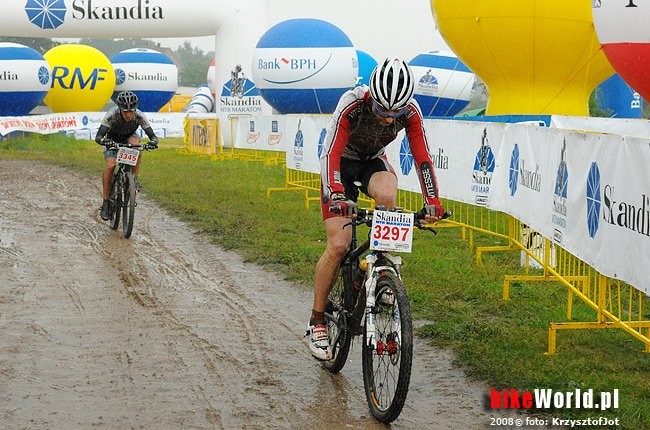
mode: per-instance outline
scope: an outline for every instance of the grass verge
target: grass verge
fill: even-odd
[[[558,334],[558,354],[546,356],[548,323],[565,321],[566,291],[559,283],[519,283],[514,285],[509,302],[501,299],[503,275],[521,273],[518,253],[489,253],[480,267],[456,228],[444,228],[435,237],[425,232],[415,232],[413,253],[405,256],[404,277],[409,293],[415,318],[428,321],[418,332],[436,344],[453,349],[458,364],[470,375],[497,389],[514,388],[523,391],[550,389],[565,392],[593,389],[596,395],[619,389],[619,408],[605,411],[573,408],[548,411],[548,416],[570,418],[618,418],[623,429],[650,429],[650,355],[643,353],[641,343],[618,330],[566,331]],[[288,279],[310,287],[314,266],[324,247],[324,234],[318,206],[305,209],[302,193],[278,192],[266,199],[266,188],[284,186],[284,174],[281,167],[240,160],[215,161],[205,156],[183,154],[176,149],[182,145],[180,139],[166,139],[159,150],[144,154],[140,176],[147,195],[177,217],[189,223],[200,233],[226,248],[237,250],[246,259],[282,272]],[[60,135],[0,142],[0,158],[26,158],[59,164],[87,174],[99,181],[104,162],[99,147],[92,142],[77,141]],[[596,313],[579,303],[574,306],[574,320],[594,321]],[[494,238],[479,236],[477,245],[493,244]],[[307,315],[310,303],[304,303]]]

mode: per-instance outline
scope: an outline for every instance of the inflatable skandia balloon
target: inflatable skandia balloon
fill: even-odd
[[[418,101],[424,117],[441,116],[451,116],[455,115],[468,105],[475,83],[475,76],[467,66],[459,60],[455,54],[445,51],[430,51],[416,56],[408,63],[414,74],[415,83],[414,98]]]
[[[295,113],[332,113],[341,95],[356,84],[358,73],[358,65],[357,54],[350,40],[339,28],[328,22],[316,19],[291,19],[277,24],[266,31],[260,39],[253,54],[252,69],[252,77],[263,99],[277,111],[282,114]]]
[[[372,56],[365,52],[357,49],[358,69],[357,85],[363,84],[364,85],[369,85],[369,80],[373,70],[374,70],[378,63]]]
[[[650,28],[647,23],[650,18],[650,3],[645,0],[606,1],[602,0],[593,2],[592,10],[595,29],[605,54],[617,73],[646,100],[650,99]]]
[[[27,114],[42,102],[50,88],[51,76],[50,67],[42,55],[35,50],[19,43],[0,43],[0,116],[23,116]]]
[[[432,11],[439,31],[450,48],[487,86],[489,95],[486,110],[487,115],[529,114],[536,115],[557,114],[581,116],[589,116],[589,98],[594,88],[614,72],[598,42],[591,15],[591,2],[584,0],[578,1],[556,0],[498,0],[478,2],[474,0],[431,0]]]
[[[595,96],[597,107],[603,111],[607,111],[610,117],[623,118],[642,118],[642,99],[639,93],[629,86],[617,73],[596,87]]]
[[[120,91],[130,90],[138,96],[140,110],[146,112],[157,112],[173,97],[178,87],[178,69],[170,57],[153,49],[141,48],[135,48],[122,51],[112,56],[111,61],[115,74],[116,83],[112,98],[114,102]]]
[[[89,112],[100,111],[109,100],[115,86],[115,74],[109,59],[100,51],[90,46],[78,44],[64,44],[55,47],[46,52],[44,56],[52,71],[52,81],[50,90],[44,100],[45,104],[54,112]]]
[[[207,77],[207,85],[211,92],[212,92],[213,96],[216,94],[216,70],[215,72],[216,64],[216,59],[212,59],[212,60],[208,68],[207,74],[206,79]]]

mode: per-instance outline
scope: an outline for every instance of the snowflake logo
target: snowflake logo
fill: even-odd
[[[324,127],[321,131],[318,144],[318,156],[319,160],[322,154],[323,145],[326,137],[327,132],[325,128]]]
[[[45,85],[49,84],[50,80],[50,73],[48,68],[44,66],[41,66],[38,71],[38,78],[39,82],[43,85]]]
[[[126,80],[126,73],[121,69],[115,69],[116,86],[117,85],[122,85]]]
[[[518,144],[515,144],[512,152],[510,164],[509,169],[509,185],[511,196],[514,196],[516,192],[518,183],[519,155],[519,149]]]
[[[413,156],[410,150],[409,140],[406,136],[402,140],[400,146],[400,166],[402,173],[406,176],[409,174],[413,165]]]
[[[587,223],[589,235],[592,239],[594,237],[598,229],[601,202],[600,185],[600,174],[598,166],[595,162],[592,162],[590,169],[588,173],[586,194],[587,212]]]
[[[54,29],[63,24],[66,11],[64,0],[27,0],[25,8],[26,13],[30,22],[42,29]]]

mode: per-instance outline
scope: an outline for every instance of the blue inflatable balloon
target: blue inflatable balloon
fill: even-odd
[[[359,65],[359,69],[357,85],[363,84],[365,85],[369,85],[369,80],[372,73],[378,63],[374,58],[367,53],[361,50],[357,50],[357,54]]]
[[[600,84],[596,89],[596,100],[598,108],[609,112],[611,117],[624,118],[641,118],[643,113],[642,110],[642,99],[640,95],[617,74],[614,75]]]
[[[0,44],[0,116],[23,116],[28,114],[43,101],[51,86],[51,69],[44,57],[36,50],[20,44],[5,42]]]
[[[129,90],[135,93],[139,99],[139,110],[146,112],[157,112],[173,97],[178,87],[178,68],[168,56],[155,50],[144,48],[136,48],[122,51],[114,55],[110,60],[115,71],[116,81],[115,90],[111,99],[115,100],[120,91]]]
[[[414,75],[415,82],[414,97],[418,102],[425,117],[444,116],[454,116],[468,105],[475,83],[475,76],[467,66],[459,60],[454,53],[442,51],[431,51],[416,56],[409,63]]]
[[[347,90],[355,86],[358,74],[358,63],[357,54],[349,38],[339,28],[328,22],[316,19],[291,19],[277,24],[265,32],[256,46],[251,67],[253,80],[263,99],[279,113],[283,114],[296,113],[332,113],[341,95]]]

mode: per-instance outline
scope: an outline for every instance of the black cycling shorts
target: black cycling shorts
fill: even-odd
[[[360,191],[369,196],[368,187],[370,179],[374,173],[386,171],[396,173],[389,163],[385,155],[383,156],[364,161],[341,158],[340,168],[341,172],[341,181],[344,187],[346,197],[350,200],[356,202]],[[321,188],[321,209],[324,220],[337,215],[334,213],[330,212],[330,200],[325,198]]]

